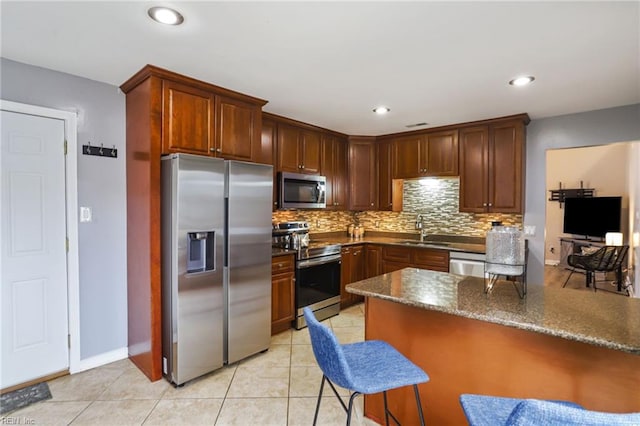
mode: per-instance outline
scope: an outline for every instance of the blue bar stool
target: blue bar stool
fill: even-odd
[[[390,345],[382,341],[367,341],[350,344],[341,345],[334,334],[329,328],[318,322],[310,308],[304,308],[304,314],[309,330],[314,355],[323,373],[313,424],[316,425],[325,381],[327,381],[347,414],[347,425],[350,425],[352,409],[355,397],[361,394],[383,393],[386,426],[389,424],[389,415],[399,425],[398,419],[388,410],[386,391],[391,389],[413,385],[421,425],[425,425],[417,384],[426,382],[430,379],[425,372],[406,358]],[[336,390],[334,383],[352,392],[347,406]]]
[[[564,401],[529,399],[523,399],[467,394],[462,394],[459,399],[470,426],[526,425],[572,425],[593,426],[616,425],[640,425],[640,413],[609,413],[586,410],[581,406],[572,402]]]

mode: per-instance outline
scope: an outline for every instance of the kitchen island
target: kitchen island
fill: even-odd
[[[412,268],[411,267],[347,285],[347,292],[365,296],[365,338],[385,340],[426,371],[431,381],[420,386],[427,422],[433,424],[465,424],[465,418],[458,402],[459,394],[472,393],[515,397],[571,400],[593,410],[616,412],[640,411],[640,300],[609,294],[594,293],[530,285],[526,299],[520,299],[511,282],[498,282],[490,294],[485,294],[483,279]],[[389,406],[403,424],[415,424],[418,418],[411,388],[389,391]],[[381,395],[366,395],[365,400],[365,414],[380,423],[384,418]]]

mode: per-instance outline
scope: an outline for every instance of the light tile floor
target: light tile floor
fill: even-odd
[[[307,329],[298,331],[292,330],[273,336],[269,350],[190,382],[179,388],[174,388],[164,379],[152,383],[127,359],[84,372],[59,378],[48,382],[53,398],[0,417],[0,424],[66,425],[298,425],[311,425],[322,374],[314,358]],[[350,343],[364,340],[364,306],[360,304],[342,311],[339,315],[323,322],[331,327],[341,343]],[[328,386],[325,386],[318,425],[345,425],[346,415]],[[358,397],[354,424],[375,425],[372,421],[362,417],[362,397]],[[350,395],[345,389],[339,389],[344,396]]]

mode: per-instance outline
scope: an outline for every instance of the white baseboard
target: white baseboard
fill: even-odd
[[[557,266],[561,263],[557,260],[545,260],[545,265],[553,266]]]
[[[73,374],[84,371],[94,368],[117,361],[124,359],[128,357],[128,350],[127,346],[122,348],[118,349],[98,355],[85,359],[80,360],[79,364],[77,369],[71,370],[70,373]]]

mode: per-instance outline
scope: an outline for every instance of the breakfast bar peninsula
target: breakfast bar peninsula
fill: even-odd
[[[484,279],[412,268],[411,267],[347,285],[347,292],[365,296],[365,339],[370,340],[379,339],[388,342],[428,373],[430,381],[420,386],[426,421],[432,424],[465,424],[465,418],[458,401],[460,394],[468,393],[525,398],[571,400],[591,410],[614,412],[640,412],[640,300],[617,295],[529,285],[527,297],[521,299],[510,281],[498,282],[489,294],[484,293]],[[418,418],[411,388],[402,388],[388,392],[390,409],[403,424],[415,424]],[[379,422],[384,422],[382,395],[365,395],[365,415]]]

